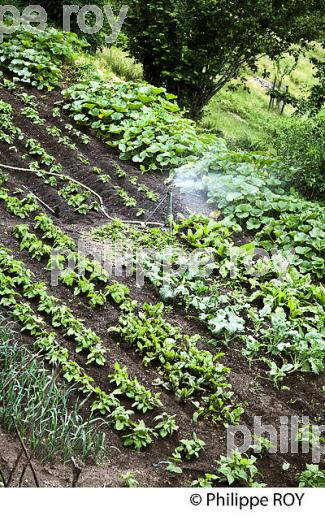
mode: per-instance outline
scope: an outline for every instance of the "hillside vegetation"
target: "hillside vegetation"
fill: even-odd
[[[242,425],[252,428],[256,416],[277,428],[279,416],[309,416],[309,423],[298,427],[297,439],[300,445],[319,422],[319,411],[324,406],[325,306],[325,271],[324,158],[325,108],[311,110],[301,95],[316,83],[306,55],[289,78],[284,80],[299,103],[285,109],[284,115],[268,110],[268,92],[253,78],[261,73],[249,73],[248,90],[221,91],[210,101],[203,120],[189,119],[183,100],[163,86],[142,81],[142,69],[118,47],[90,53],[86,41],[54,28],[41,32],[19,30],[5,37],[0,49],[0,353],[2,367],[0,382],[0,422],[17,441],[17,431],[42,469],[41,478],[46,481],[46,464],[58,465],[72,459],[83,465],[80,486],[249,486],[321,486],[325,478],[324,459],[312,467],[312,453],[274,453],[268,437],[255,438],[244,453],[226,451],[226,428]],[[8,461],[0,462],[2,485],[19,485],[27,469]],[[62,437],[54,435],[53,411],[58,414]],[[272,81],[274,64],[260,60],[259,69],[269,68]],[[52,485],[68,485],[59,472]],[[11,349],[14,340],[20,346],[19,355]],[[52,391],[44,394],[46,376]],[[24,394],[35,407],[25,406]],[[323,52],[318,48],[316,56],[322,60]]]

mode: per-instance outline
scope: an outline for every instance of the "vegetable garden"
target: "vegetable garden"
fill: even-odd
[[[63,463],[75,456],[83,464],[80,485],[207,486],[322,485],[325,465],[311,466],[310,454],[273,454],[265,436],[260,438],[244,454],[226,454],[227,427],[243,424],[252,427],[254,416],[261,416],[264,423],[279,426],[279,416],[308,416],[313,424],[322,424],[325,382],[324,274],[325,222],[322,202],[310,202],[286,186],[286,166],[268,154],[232,151],[223,139],[204,132],[180,110],[176,98],[160,88],[141,83],[108,81],[74,64],[73,55],[84,46],[77,38],[52,29],[47,34],[23,34],[7,37],[0,49],[0,299],[1,315],[13,326],[20,357],[0,337],[0,417],[6,430],[14,434],[14,426],[5,410],[15,394],[8,362],[9,354],[16,376],[31,355],[40,360],[39,374],[56,375],[57,389],[53,390],[53,407],[65,393],[71,397],[67,407],[79,402],[66,436],[84,420],[86,442],[72,441],[63,456],[61,444],[57,449]],[[24,424],[23,407],[19,429],[36,460],[55,461],[49,431],[41,433],[49,441],[40,447]],[[119,275],[110,272],[97,260],[103,247],[110,249],[118,241],[121,251]],[[183,177],[207,199],[202,215],[176,185]],[[124,274],[139,249],[143,249],[143,285],[138,287],[135,272]],[[178,269],[194,253],[204,257],[210,273],[189,263],[186,269]],[[166,248],[174,247],[167,276],[163,271]],[[174,201],[173,218],[166,214],[166,196],[172,192]],[[79,240],[87,240],[87,250],[79,251]],[[269,254],[255,259],[256,248]],[[59,273],[53,285],[53,273]]]

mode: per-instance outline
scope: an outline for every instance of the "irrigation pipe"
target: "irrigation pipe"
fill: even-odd
[[[113,221],[116,219],[109,215],[106,210],[103,199],[98,193],[84,184],[69,176],[64,174],[60,174],[49,172],[44,172],[47,174],[61,179],[62,180],[68,180],[80,186],[94,195],[99,201],[101,210],[104,215],[108,220]],[[165,224],[158,222],[149,222],[126,220],[121,221],[126,224],[130,224],[139,225],[143,227],[148,225],[153,226],[165,227]],[[40,173],[40,170],[29,169],[16,167],[8,165],[0,164],[0,168],[24,172]]]

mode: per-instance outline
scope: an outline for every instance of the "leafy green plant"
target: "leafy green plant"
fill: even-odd
[[[74,85],[63,91],[68,102],[63,107],[69,111],[76,122],[87,127],[91,127],[108,145],[118,148],[121,160],[130,160],[141,165],[141,170],[165,169],[177,166],[202,154],[205,149],[216,140],[214,136],[200,133],[194,123],[182,117],[178,105],[174,102],[175,96],[168,94],[165,89],[141,83],[109,83],[102,81],[90,81]]]
[[[176,431],[177,431],[179,427],[177,425],[175,420],[175,416],[169,416],[165,411],[164,413],[160,415],[155,417],[154,421],[158,423],[155,426],[155,428],[158,432],[161,437],[164,438],[171,435]]]
[[[12,105],[0,99],[0,142],[6,143],[10,145],[13,144],[16,137],[22,140],[23,133],[20,129],[16,127],[14,123],[13,118],[14,111]]]
[[[114,428],[118,431],[123,431],[128,428],[130,428],[131,424],[132,424],[130,418],[133,413],[134,412],[130,410],[126,410],[123,406],[117,406],[111,413],[109,417],[114,421]]]
[[[30,84],[36,87],[40,90],[51,90],[58,86],[62,77],[61,68],[63,62],[67,62],[72,59],[73,53],[85,47],[85,43],[80,40],[71,33],[64,33],[52,28],[45,31],[27,31],[22,28],[16,28],[14,35],[8,35],[4,34],[4,39],[0,49],[0,62],[2,67],[13,73],[15,78],[22,82]]]
[[[179,444],[173,453],[172,458],[177,461],[181,461],[184,457],[187,460],[197,459],[201,451],[205,446],[205,442],[198,438],[195,432],[192,433],[192,439],[185,439],[181,440]]]
[[[139,484],[138,481],[134,478],[134,474],[131,472],[127,472],[126,474],[122,475],[121,480],[124,487],[132,488],[137,487],[138,487]]]
[[[302,194],[315,199],[325,199],[325,183],[324,179],[325,169],[324,143],[325,137],[325,109],[314,115],[295,115],[290,118],[279,122],[274,131],[273,145],[285,162],[294,167],[290,176],[285,176],[284,181],[289,186],[294,185]]]
[[[257,453],[262,457],[268,454],[273,447],[274,449],[274,446],[270,440],[266,437],[262,436],[258,436],[254,435],[253,437],[254,441],[254,443],[250,448],[254,451],[255,455]]]
[[[325,487],[325,471],[320,469],[318,465],[312,464],[307,464],[305,470],[298,475],[297,474],[299,486],[300,487],[320,488]]]
[[[241,454],[237,451],[234,451],[229,457],[221,456],[217,463],[217,473],[218,477],[222,482],[225,481],[230,485],[236,484],[250,487],[254,487],[258,484],[254,480],[258,473],[255,463],[257,459],[253,456],[249,456],[246,454]]]
[[[160,399],[160,394],[152,395],[151,391],[147,390],[144,386],[140,384],[137,378],[131,379],[130,378],[126,367],[121,367],[117,361],[114,366],[114,372],[108,376],[109,381],[117,386],[117,390],[113,391],[115,395],[124,395],[133,400],[134,402],[133,407],[145,414],[149,410],[151,410],[158,406],[162,406]]]
[[[298,429],[297,433],[296,438],[295,440],[303,444],[308,444],[311,448],[318,447],[320,443],[320,441],[319,432],[315,426],[314,428],[312,424],[307,424],[302,427]]]
[[[218,481],[218,477],[216,475],[212,474],[205,474],[204,477],[200,477],[196,480],[192,481],[191,485],[192,487],[205,488],[213,488],[215,483]]]
[[[6,189],[0,189],[0,198],[5,204],[6,210],[11,214],[19,218],[24,219],[35,212],[39,210],[39,206],[33,194],[29,194],[22,199],[16,196],[10,196]]]
[[[138,451],[146,447],[152,443],[152,439],[155,435],[152,429],[148,428],[145,424],[143,420],[141,420],[134,424],[132,428],[132,432],[124,436],[124,445],[127,447],[134,447]]]
[[[127,191],[122,188],[115,186],[115,190],[123,202],[123,204],[127,207],[136,207],[137,205],[137,200],[133,197],[129,195],[128,195]]]

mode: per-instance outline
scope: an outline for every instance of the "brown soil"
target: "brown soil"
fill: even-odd
[[[215,426],[207,422],[193,423],[192,418],[193,408],[191,404],[184,405],[169,392],[161,389],[163,406],[169,414],[176,415],[180,430],[171,439],[155,441],[149,449],[139,454],[123,448],[122,438],[111,430],[107,431],[107,459],[101,467],[84,466],[78,486],[119,486],[121,474],[131,471],[142,486],[183,486],[204,472],[213,473],[214,461],[226,452],[226,430],[222,425]],[[233,340],[225,349],[223,363],[232,370],[229,378],[233,388],[235,401],[243,403],[245,410],[242,425],[252,426],[254,416],[261,416],[263,424],[278,426],[280,416],[308,416],[311,421],[318,418],[321,425],[324,420],[324,395],[322,388],[325,383],[325,376],[295,375],[286,379],[286,384],[291,390],[281,391],[266,379],[263,367],[257,364],[250,367]],[[13,93],[0,89],[0,98],[11,103],[15,110],[15,124],[21,128],[29,138],[38,139],[49,154],[53,155],[64,168],[64,173],[95,189],[103,197],[108,214],[125,219],[136,219],[136,209],[129,209],[124,206],[113,190],[100,182],[91,170],[94,166],[100,167],[111,176],[115,184],[124,188],[138,200],[138,206],[146,208],[150,212],[158,204],[147,201],[128,180],[129,174],[140,174],[133,166],[120,162],[115,152],[91,136],[89,145],[82,145],[78,139],[73,139],[79,150],[90,162],[86,166],[76,159],[77,153],[58,145],[56,138],[49,135],[44,127],[34,125],[20,113],[22,106]],[[119,344],[106,333],[107,328],[117,322],[118,312],[114,306],[108,304],[100,310],[92,311],[80,298],[71,296],[70,291],[62,286],[51,288],[49,276],[42,263],[31,260],[28,254],[19,251],[18,243],[11,235],[11,228],[22,221],[9,215],[1,204],[0,209],[0,241],[29,266],[39,279],[47,282],[50,293],[69,305],[80,318],[100,336],[107,347],[107,364],[105,368],[87,367],[87,371],[102,387],[107,389],[107,371],[112,370],[115,360],[128,366],[130,374],[154,391],[159,391],[152,383],[158,376],[153,368],[144,368],[138,355],[125,345]],[[80,216],[59,197],[55,189],[46,185],[32,173],[10,172],[8,187],[13,189],[24,185],[47,204],[60,209],[60,218],[51,216],[60,227],[77,239],[93,227],[106,223],[107,219],[100,213],[93,212],[86,216]],[[268,455],[257,462],[261,475],[260,480],[271,486],[296,486],[295,474],[305,469],[305,463],[311,461],[309,455],[277,455]],[[183,475],[174,476],[167,472],[163,463],[171,454],[180,439],[189,438],[194,430],[207,444],[198,461],[185,463]],[[36,459],[34,462],[41,486],[71,486],[72,466],[63,466],[58,462],[44,467]],[[16,438],[0,431],[0,468],[7,475],[13,466],[20,448]],[[56,125],[65,133],[64,125],[72,121],[63,115],[63,123],[51,115],[54,103],[61,100],[61,94],[44,95],[32,90],[37,97],[40,116],[46,119],[48,125]],[[186,333],[209,335],[207,330],[195,319],[188,317],[177,305],[166,313],[169,320],[181,326]],[[175,211],[185,213],[192,211],[210,213],[208,209],[200,198],[184,197],[174,188]],[[11,150],[4,143],[0,143],[0,163],[26,168],[27,164],[19,157],[26,152],[23,143],[17,142],[18,152]],[[148,283],[139,289],[132,278],[123,281],[130,287],[133,297],[140,302],[159,302],[156,290]],[[171,189],[164,184],[165,177],[160,174],[146,174],[140,180],[162,197]],[[112,166],[112,161],[119,163],[127,173],[126,179],[118,178]],[[164,221],[166,208],[164,203],[154,216],[155,220]],[[35,485],[28,469],[21,485],[26,486]],[[71,357],[86,367],[84,356],[75,354],[71,344]],[[11,485],[19,485],[19,467]],[[286,461],[292,464],[287,472],[283,472],[282,465]],[[155,414],[148,414],[149,421]]]

